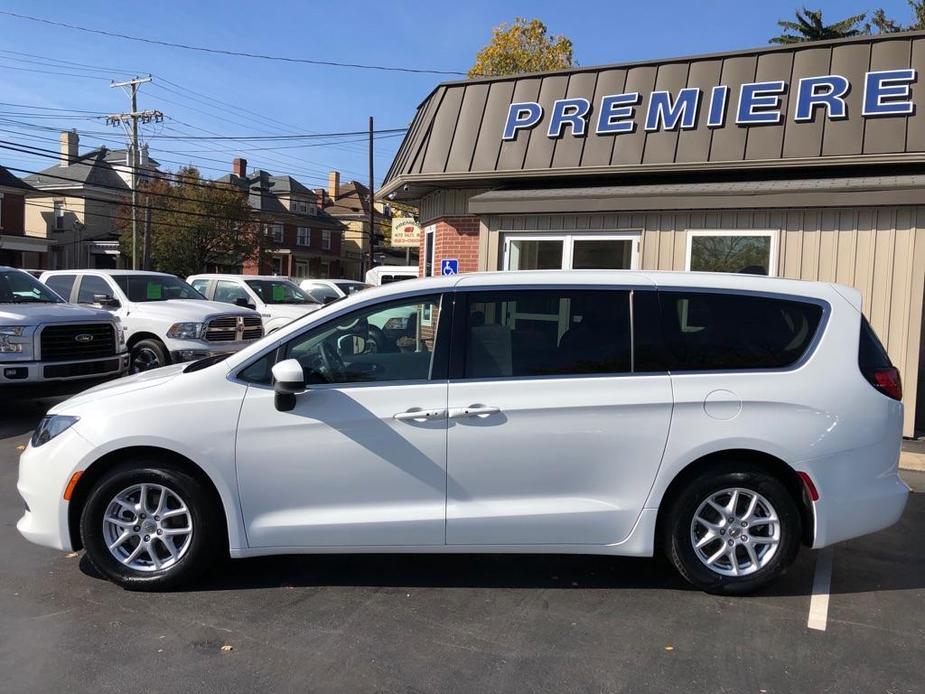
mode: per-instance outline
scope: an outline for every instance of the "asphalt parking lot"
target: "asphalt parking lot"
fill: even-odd
[[[224,562],[192,590],[163,594],[128,593],[95,576],[82,558],[30,545],[14,530],[22,505],[15,489],[18,450],[42,412],[41,405],[6,403],[0,415],[0,692],[208,692],[212,691],[383,692],[876,692],[924,692],[925,680],[925,494],[914,494],[900,523],[884,532],[837,546],[827,555],[803,550],[791,571],[770,590],[749,598],[721,598],[688,589],[664,561],[564,556],[299,556]],[[906,473],[907,483],[925,493],[925,473]],[[832,569],[828,590],[824,579],[829,559]]]

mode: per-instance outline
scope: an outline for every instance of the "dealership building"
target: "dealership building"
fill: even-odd
[[[491,270],[616,268],[748,272],[848,284],[862,291],[865,312],[904,377],[907,437],[925,429],[925,363],[922,359],[925,258],[925,31],[706,55],[439,84],[420,105],[379,194],[418,205],[423,232],[419,257],[423,275]]]

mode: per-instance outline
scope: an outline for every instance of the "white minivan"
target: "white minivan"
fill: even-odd
[[[851,287],[740,275],[616,271],[542,271],[429,278],[365,290],[285,327],[236,354],[162,368],[91,389],[54,407],[37,428],[20,461],[18,489],[27,506],[17,529],[33,542],[68,551],[83,548],[99,572],[128,589],[161,589],[187,582],[221,556],[340,552],[540,552],[646,556],[662,551],[691,584],[710,591],[741,594],[767,584],[791,563],[802,543],[815,549],[888,527],[900,518],[909,492],[897,474],[903,412],[899,376],[861,312],[861,295]],[[409,315],[376,351],[367,350],[370,325],[399,308]]]

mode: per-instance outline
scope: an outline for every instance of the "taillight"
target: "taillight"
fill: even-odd
[[[865,375],[871,384],[879,391],[885,395],[896,400],[902,400],[902,389],[900,373],[895,367],[887,367],[874,370]]]

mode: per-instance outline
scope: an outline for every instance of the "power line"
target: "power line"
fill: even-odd
[[[166,41],[65,23],[8,11],[0,11],[0,15],[4,15],[34,22],[78,31],[150,44],[200,52],[283,62],[392,72],[458,76],[466,76],[465,72],[446,70],[416,68],[340,62],[334,61],[271,55],[206,47]]]

